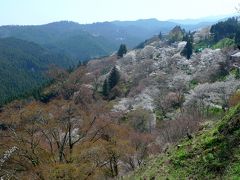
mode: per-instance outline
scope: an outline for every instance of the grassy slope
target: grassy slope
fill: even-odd
[[[201,131],[191,140],[184,140],[180,143],[179,148],[175,147],[173,148],[167,153],[151,159],[143,167],[138,170],[131,176],[126,179],[149,179],[153,178],[160,179],[199,179],[240,179],[240,105],[230,110],[222,120],[217,122],[210,127],[206,127]]]

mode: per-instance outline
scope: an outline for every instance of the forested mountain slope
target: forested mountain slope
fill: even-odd
[[[240,79],[239,60],[235,53],[239,52],[237,46],[239,42],[231,39],[231,44],[219,43],[225,39],[214,40],[210,35],[211,29],[207,28],[198,32],[188,33],[178,26],[165,36],[159,35],[147,40],[135,49],[127,51],[123,44],[117,54],[92,60],[70,72],[63,69],[54,68],[50,73],[53,82],[48,86],[38,91],[37,95],[9,103],[2,107],[0,113],[0,136],[2,140],[0,144],[0,156],[4,158],[0,163],[0,177],[6,178],[12,176],[22,179],[80,179],[143,178],[184,178],[203,179],[239,177],[239,150],[239,125]],[[239,33],[233,32],[230,36],[222,37],[237,39]],[[228,27],[231,20],[219,25]],[[215,32],[221,32],[222,28],[214,28]],[[215,48],[216,44],[221,44],[221,49]]]
[[[49,50],[53,50],[58,53],[63,52],[72,57],[77,61],[75,61],[76,65],[80,60],[88,60],[92,58],[92,57],[96,57],[100,56],[107,55],[111,52],[114,51],[117,46],[112,46],[112,43],[102,37],[96,37],[82,30],[81,26],[79,24],[70,22],[61,22],[57,23],[53,23],[45,25],[39,26],[4,26],[0,27],[0,37],[14,37],[20,39],[25,40],[39,44],[49,49]]]
[[[48,69],[50,65],[54,64],[66,68],[73,65],[73,61],[69,58],[63,54],[55,54],[45,49],[34,43],[29,42],[13,38],[6,38],[4,39],[0,39],[0,104],[7,100],[16,98],[18,96],[42,85],[47,79],[44,74]]]
[[[225,114],[226,106],[234,106],[239,100],[239,94],[240,82],[237,74],[237,70],[229,60],[227,51],[207,48],[200,52],[193,52],[189,60],[181,53],[186,46],[187,42],[181,42],[169,43],[167,39],[157,37],[146,42],[142,48],[129,51],[121,57],[115,55],[91,61],[70,73],[63,70],[59,70],[52,72],[54,83],[40,91],[38,98],[29,98],[25,100],[11,102],[2,108],[0,113],[1,125],[0,135],[4,136],[0,150],[0,154],[7,154],[7,158],[2,163],[0,176],[5,177],[13,175],[19,178],[41,179],[99,179],[124,177],[132,171],[137,170],[133,175],[133,179],[142,178],[166,177],[175,178],[181,171],[183,177],[191,177],[191,173],[201,178],[204,174],[198,174],[196,167],[200,166],[201,173],[209,172],[208,177],[220,177],[215,173],[224,170],[223,163],[228,162],[232,164],[237,163],[230,157],[229,152],[235,151],[239,135],[238,116],[239,106],[234,110],[222,121],[214,125]],[[192,139],[180,144],[177,150],[170,148],[186,137]],[[193,134],[206,127],[206,134],[196,136]],[[160,160],[156,156],[164,152],[170,152],[170,156],[162,156]],[[240,171],[229,170],[234,175]],[[148,163],[148,157],[156,157]],[[233,147],[228,153],[226,147]]]

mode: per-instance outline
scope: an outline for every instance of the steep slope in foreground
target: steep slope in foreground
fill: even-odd
[[[49,65],[54,64],[58,65],[62,67],[68,67],[73,64],[70,59],[63,55],[57,54],[53,54],[36,44],[21,40],[12,38],[6,38],[4,39],[0,39],[0,104],[10,99],[20,95],[33,89],[40,86],[45,80],[43,72],[47,70]]]
[[[173,148],[165,154],[163,154],[158,157],[152,159],[136,172],[128,179],[154,179],[152,178],[160,179],[164,178],[173,179],[184,179],[188,178],[193,179],[238,179],[240,176],[240,152],[239,148],[240,142],[240,104],[229,111],[223,119],[211,127],[206,127],[201,131],[191,140],[183,140],[178,146]]]

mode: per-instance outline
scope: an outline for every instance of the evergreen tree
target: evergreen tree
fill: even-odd
[[[161,40],[163,37],[161,31],[158,36],[159,39]]]
[[[188,41],[188,35],[186,34],[184,35],[182,40],[184,41]]]
[[[105,95],[105,97],[109,95],[109,87],[108,78],[106,78],[103,84],[103,86],[102,93],[104,97]]]
[[[82,66],[82,62],[83,61],[79,60],[77,66],[77,68],[81,66]]]
[[[240,50],[240,31],[239,29],[236,33],[235,38],[235,43]]]
[[[118,81],[119,83],[120,75],[118,69],[117,70],[116,66],[114,66],[110,73],[108,80],[109,88],[110,90],[117,85]]]
[[[192,55],[193,51],[193,48],[192,43],[190,38],[188,37],[187,43],[182,52],[180,53],[188,59],[190,59]]]
[[[120,79],[120,74],[117,68],[115,67],[117,66],[114,66],[111,71],[109,75],[105,80],[103,84],[102,90],[102,94],[106,97],[107,97],[112,89],[116,86]]]
[[[229,18],[228,20],[219,22],[211,27],[210,31],[213,37],[213,41],[216,42],[220,41],[222,39],[227,38],[234,39],[236,33],[239,28],[238,18],[232,17],[234,18]]]
[[[121,44],[119,49],[117,53],[118,57],[123,57],[123,55],[127,53],[127,48],[125,44]]]

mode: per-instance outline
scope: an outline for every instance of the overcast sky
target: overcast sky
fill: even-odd
[[[236,12],[235,8],[240,1],[240,0],[0,0],[0,25],[17,24],[42,24],[56,21],[65,20],[75,21],[81,23],[87,23],[107,21],[118,20],[131,20],[152,18],[156,18],[160,20],[175,19],[196,18],[210,16],[231,14]]]

